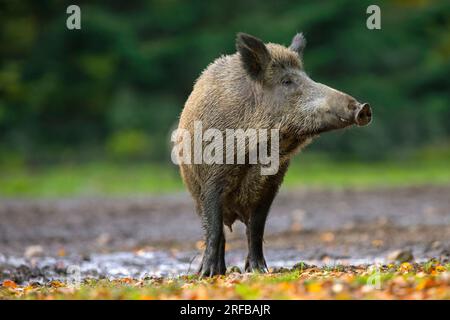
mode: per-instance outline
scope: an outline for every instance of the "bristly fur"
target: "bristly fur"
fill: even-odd
[[[273,175],[261,175],[261,164],[179,164],[182,178],[195,202],[197,212],[202,218],[207,237],[207,246],[200,270],[202,274],[211,275],[225,272],[223,224],[230,227],[238,219],[247,225],[250,248],[245,270],[264,269],[265,263],[262,253],[262,241],[265,221],[272,202],[282,182],[292,156],[308,144],[316,134],[345,127],[350,123],[340,121],[336,114],[344,115],[350,104],[357,101],[348,95],[311,80],[303,70],[302,53],[306,43],[303,34],[297,34],[289,47],[271,43],[264,44],[260,39],[240,32],[236,39],[236,53],[218,58],[205,69],[195,83],[193,90],[186,102],[179,121],[179,129],[185,129],[194,137],[194,122],[201,121],[203,130],[214,128],[224,133],[228,129],[279,129],[279,171]],[[191,160],[194,152],[193,139],[191,139]],[[203,150],[208,143],[203,141]],[[248,138],[245,147],[248,152]]]
[[[289,49],[296,52],[301,56],[302,56],[304,48],[306,47],[306,40],[303,34],[304,33],[297,33],[294,37],[290,46]]]

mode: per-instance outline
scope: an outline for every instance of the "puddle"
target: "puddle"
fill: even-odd
[[[10,279],[20,284],[35,282],[42,284],[55,280],[70,282],[78,282],[85,278],[106,279],[115,279],[127,277],[138,279],[149,277],[173,277],[195,273],[201,259],[201,255],[199,251],[179,252],[153,251],[141,251],[139,252],[121,252],[106,254],[92,254],[89,258],[73,257],[43,257],[28,259],[19,257],[0,255],[0,281]],[[292,249],[284,249],[280,250],[269,250],[266,254],[268,265],[273,268],[285,267],[290,268],[300,261],[318,266],[329,265],[358,265],[378,263],[386,263],[385,259],[372,256],[355,258],[329,258],[325,260],[315,259],[302,259],[305,253]],[[237,266],[242,270],[244,266],[245,251],[237,251],[227,252],[227,266]],[[418,261],[426,259],[415,259]]]

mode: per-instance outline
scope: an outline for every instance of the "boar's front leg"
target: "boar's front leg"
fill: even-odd
[[[205,188],[206,192],[204,194],[202,201],[202,211],[201,213],[203,225],[206,233],[206,247],[199,270],[199,274],[202,276],[211,276],[221,274],[225,274],[226,269],[224,253],[225,249],[225,239],[223,229],[223,218],[220,200],[221,196],[221,189],[215,186],[213,187],[209,186]]]
[[[281,166],[277,174],[269,178],[256,209],[251,215],[247,224],[246,232],[248,243],[248,255],[245,264],[245,270],[248,272],[262,272],[264,273],[268,271],[267,265],[263,253],[263,239],[266,220],[268,214],[272,203],[277,193],[287,169],[289,163],[286,163]]]
[[[264,227],[266,219],[270,206],[266,206],[266,208],[262,210],[261,209],[256,212],[250,218],[248,222],[246,232],[248,243],[248,248],[249,252],[245,262],[245,272],[262,272],[264,273],[268,271],[266,262],[264,257],[263,250],[263,243]]]

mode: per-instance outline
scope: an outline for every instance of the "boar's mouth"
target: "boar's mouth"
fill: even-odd
[[[344,127],[355,124],[355,122],[353,118],[352,119],[348,119],[345,117],[338,114],[335,114],[339,122],[338,124],[342,125],[342,127]]]
[[[311,131],[304,131],[301,135],[306,138],[311,137],[313,137],[321,134],[322,133],[336,130],[345,128],[355,124],[355,123],[354,119],[349,119],[336,113],[333,113],[334,120],[329,123],[325,124]]]
[[[349,124],[352,124],[352,121],[349,120],[344,118],[345,117],[342,117],[338,115],[336,115],[341,122]]]
[[[355,124],[355,122],[354,118],[348,119],[350,118],[341,115],[337,113],[333,113],[334,116],[336,120],[335,121],[332,125],[331,123],[329,130],[339,129],[344,128],[351,125]]]
[[[364,102],[355,112],[351,118],[342,115],[337,112],[332,111],[328,113],[332,119],[321,125],[321,126],[310,131],[305,130],[305,131],[301,133],[301,136],[306,137],[318,135],[324,132],[326,132],[345,128],[354,125],[363,126],[367,125],[371,122],[372,118],[372,112],[369,104]]]

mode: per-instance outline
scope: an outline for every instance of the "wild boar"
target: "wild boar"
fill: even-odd
[[[321,133],[347,127],[354,124],[361,126],[366,125],[371,121],[371,107],[366,103],[360,103],[350,95],[313,81],[304,71],[302,55],[306,42],[302,33],[295,35],[289,48],[272,42],[266,44],[256,37],[239,32],[236,41],[237,53],[220,57],[207,67],[197,80],[181,114],[178,129],[194,135],[195,124],[202,123],[201,132],[213,128],[222,134],[231,129],[277,129],[277,138],[267,137],[266,145],[277,146],[278,168],[271,174],[261,174],[262,163],[235,163],[227,161],[212,163],[180,161],[180,173],[195,202],[196,209],[202,220],[206,235],[206,246],[199,272],[203,277],[226,273],[224,225],[230,227],[237,219],[245,223],[248,246],[248,254],[245,264],[245,271],[267,272],[267,267],[263,252],[263,241],[265,222],[273,200],[288,168],[291,157]],[[244,142],[247,157],[251,149],[250,138],[231,148],[235,151]],[[188,150],[183,150],[185,156],[194,154],[196,148],[190,139]],[[207,147],[208,141],[201,140],[202,147]],[[214,151],[224,153],[225,147]],[[219,160],[225,159],[226,155],[219,155]],[[230,157],[236,161],[236,154]]]

